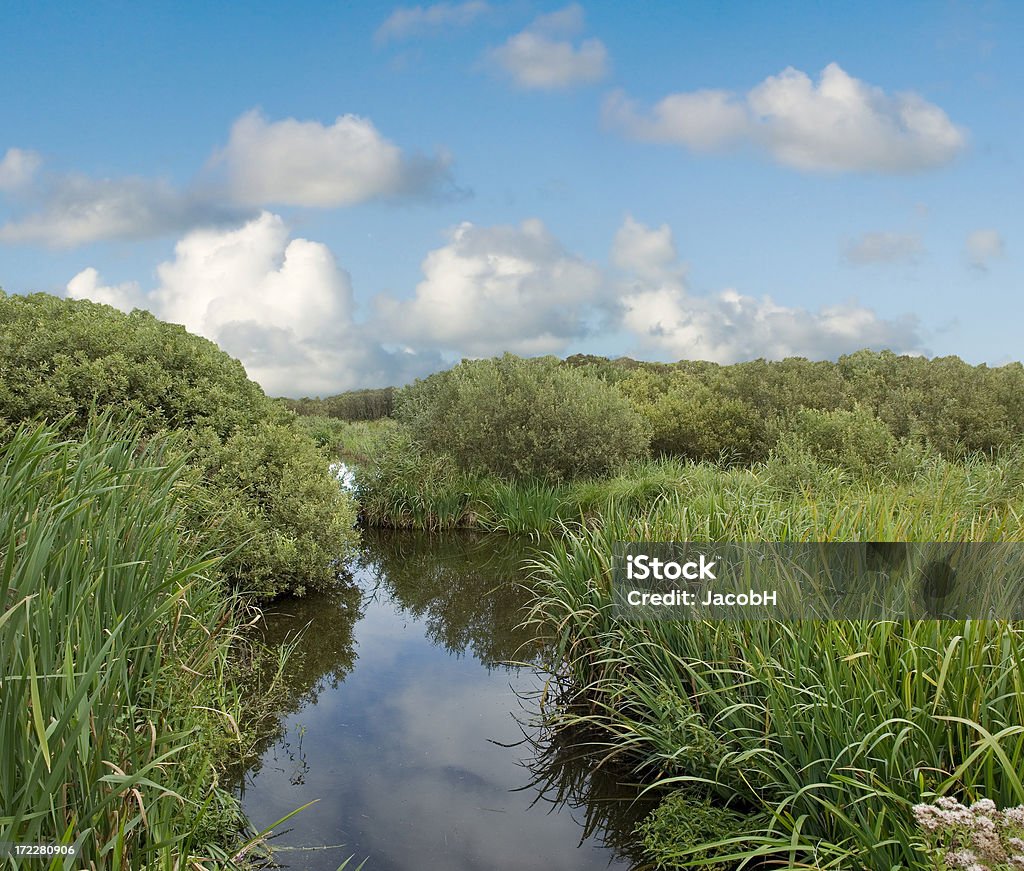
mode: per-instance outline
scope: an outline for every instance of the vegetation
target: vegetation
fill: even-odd
[[[69,435],[82,432],[92,411],[110,409],[131,417],[146,435],[176,433],[175,445],[186,454],[194,490],[188,517],[195,530],[218,530],[233,542],[219,570],[248,592],[263,596],[327,587],[336,577],[339,563],[354,545],[355,507],[329,474],[326,456],[299,430],[291,414],[266,397],[238,363],[210,342],[138,310],[126,315],[107,306],[46,295],[9,296],[0,294],[0,432],[31,420],[67,421]]]
[[[577,357],[567,363],[617,385],[651,423],[654,451],[690,458],[716,460],[723,456],[736,463],[765,460],[782,435],[792,428],[794,415],[804,408],[824,412],[861,409],[883,423],[895,438],[926,446],[951,460],[977,452],[992,453],[1019,442],[1024,435],[1024,367],[1019,362],[1001,367],[972,366],[955,357],[929,359],[861,350],[832,362],[793,358],[772,362],[761,360],[727,366],[687,360],[671,365]]]
[[[802,622],[620,621],[614,617],[610,587],[612,546],[615,541],[710,540],[1019,539],[1023,532],[1021,497],[989,507],[961,503],[966,475],[937,486],[919,503],[890,488],[864,489],[849,505],[839,491],[760,501],[743,492],[739,473],[728,473],[716,488],[710,475],[683,501],[669,497],[642,516],[612,511],[597,528],[566,530],[538,561],[534,625],[555,652],[550,668],[563,679],[569,698],[552,716],[560,724],[601,728],[607,754],[628,760],[639,777],[659,785],[698,787],[745,820],[742,835],[697,845],[684,825],[672,842],[664,820],[659,825],[658,856],[675,855],[676,866],[769,857],[776,867],[854,868],[929,867],[920,853],[912,808],[925,795],[955,794],[1019,805],[1024,796],[1018,772],[1024,749],[1024,634],[1018,626],[994,621]],[[711,511],[708,497],[717,498],[723,511]]]
[[[389,418],[372,421],[348,421],[321,416],[302,416],[297,418],[297,424],[303,428],[316,444],[331,455],[347,463],[363,465],[371,462],[379,453],[382,445],[390,432],[396,428],[396,422]]]
[[[323,398],[284,399],[280,400],[290,409],[301,416],[323,417],[349,421],[372,421],[392,416],[394,408],[394,398],[397,388],[391,387],[355,390]]]
[[[4,752],[0,767],[0,841],[74,844],[78,855],[57,867],[129,869],[193,867],[192,862],[229,860],[241,823],[235,800],[219,786],[218,758],[241,741],[242,706],[237,685],[228,679],[229,651],[244,605],[214,580],[220,561],[187,526],[185,504],[190,492],[184,467],[173,444],[102,422],[84,425],[74,442],[51,428],[19,428],[0,451],[0,541],[5,542],[0,567],[0,731]]]
[[[498,359],[468,361],[416,383],[399,394],[396,415],[413,442],[426,453],[449,455],[461,471],[488,474],[511,479],[536,478],[554,481],[604,473],[646,453],[648,440],[643,421],[615,387],[562,365],[554,358],[524,360],[508,354]]]
[[[356,541],[354,504],[327,468],[330,458],[279,403],[268,399],[237,362],[210,343],[138,310],[127,316],[109,307],[39,294],[25,297],[0,295],[0,694],[0,733],[6,752],[0,767],[0,840],[73,844],[76,855],[55,859],[52,867],[124,869],[246,867],[258,838],[244,845],[246,823],[233,796],[220,786],[225,767],[251,754],[277,699],[287,651],[270,652],[243,631],[257,618],[252,599],[332,586]]]

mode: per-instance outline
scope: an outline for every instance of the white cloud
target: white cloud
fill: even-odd
[[[42,162],[40,155],[33,151],[12,147],[8,148],[0,162],[0,191],[14,191],[29,185],[36,173]]]
[[[876,263],[890,263],[912,261],[924,250],[919,235],[908,233],[882,232],[870,232],[846,243],[843,249],[843,257],[852,265],[862,265]]]
[[[101,286],[98,271],[91,266],[76,274],[66,286],[67,296],[74,299],[87,299],[114,307],[126,312],[129,312],[136,308],[144,308],[146,300],[138,282],[132,281],[112,286]]]
[[[374,198],[405,194],[428,193],[447,177],[447,157],[410,159],[380,133],[370,120],[351,114],[338,117],[332,125],[292,119],[270,122],[257,110],[251,110],[240,117],[233,125],[227,146],[218,154],[216,161],[226,164],[232,200],[247,205],[281,204],[320,207],[348,206]]]
[[[379,299],[377,303],[382,335],[413,347],[442,349],[472,356],[487,356],[505,351],[529,355],[562,352],[572,340],[589,333],[598,317],[606,289],[601,270],[565,250],[537,219],[514,226],[478,227],[465,222],[452,231],[447,245],[430,252],[422,263],[424,277],[411,300]]]
[[[584,25],[584,9],[579,3],[572,3],[559,10],[537,16],[530,25],[528,29],[533,32],[553,36],[564,36],[571,37],[582,32]]]
[[[67,285],[67,295],[112,304],[124,310],[143,308],[208,338],[242,361],[251,376],[275,395],[326,394],[357,387],[402,383],[442,367],[444,355],[489,356],[508,351],[525,355],[566,352],[578,339],[604,334],[632,337],[639,354],[660,359],[702,358],[725,363],[762,356],[832,357],[867,346],[912,352],[921,348],[913,320],[884,320],[870,310],[848,302],[811,311],[729,291],[705,296],[690,294],[669,226],[650,228],[627,215],[610,249],[615,274],[569,252],[536,218],[515,226],[478,227],[465,222],[451,231],[446,245],[429,252],[422,263],[423,277],[411,298],[378,297],[374,319],[366,324],[355,319],[352,282],[325,244],[291,236],[282,218],[265,211],[259,217],[233,229],[208,228],[189,232],[176,244],[173,257],[156,268],[156,287],[145,292],[135,281],[106,286],[95,268],[82,269]]]
[[[348,274],[338,265],[329,249],[323,244],[291,236],[282,218],[266,212],[238,229],[193,231],[177,242],[174,258],[157,267],[158,286],[144,295],[134,283],[104,288],[95,269],[85,269],[68,282],[68,295],[103,302],[125,309],[143,306],[162,319],[183,324],[190,331],[209,338],[242,361],[249,375],[274,396],[334,392],[359,386],[401,383],[438,365],[439,359],[387,353],[354,323],[352,290]]]
[[[826,306],[816,311],[779,305],[769,298],[754,298],[730,289],[707,296],[692,295],[683,283],[680,268],[674,274],[666,253],[674,248],[667,226],[654,231],[628,218],[619,236],[628,238],[631,256],[619,262],[635,274],[621,286],[622,326],[636,338],[639,352],[663,359],[704,359],[724,364],[761,357],[777,359],[789,356],[803,356],[816,359],[831,358],[862,348],[887,348],[900,352],[916,352],[921,348],[914,319],[885,320],[869,309],[850,303]],[[642,251],[650,251],[649,261],[644,263]]]
[[[399,7],[394,10],[376,31],[375,40],[378,44],[405,39],[446,28],[467,26],[490,10],[488,4],[479,0],[469,0],[461,3],[442,2],[426,6]]]
[[[706,90],[668,95],[655,105],[647,116],[620,90],[610,93],[603,103],[603,120],[606,125],[622,130],[632,137],[641,141],[680,144],[697,151],[709,151],[721,148],[741,140],[749,133],[750,122],[747,108],[730,92],[718,90]]]
[[[487,53],[489,60],[509,76],[513,83],[524,89],[558,90],[599,81],[607,75],[609,65],[607,51],[603,43],[597,38],[586,39],[576,45],[568,38],[581,30],[583,22],[583,11],[579,4],[572,4],[564,9],[538,17],[524,30],[512,36],[503,44]]]
[[[1001,257],[1005,254],[1005,242],[1000,233],[994,229],[978,229],[969,234],[966,241],[966,250],[968,258],[972,266],[980,270],[987,271],[992,260]]]
[[[949,162],[966,147],[967,133],[953,123],[942,109],[912,92],[889,94],[849,75],[835,62],[824,68],[816,85],[805,73],[790,67],[766,79],[743,96],[720,90],[677,93],[665,97],[646,114],[618,90],[607,97],[603,112],[606,124],[638,140],[676,144],[696,150],[715,150],[745,142],[762,149],[780,164],[804,171],[905,173],[935,167]]]
[[[213,174],[201,175],[193,184],[181,188],[166,180],[137,177],[99,179],[80,174],[55,175],[33,180],[40,158],[32,153],[10,148],[0,163],[0,189],[18,190],[24,208],[0,226],[0,243],[39,243],[57,247],[69,247],[110,239],[131,240],[184,232],[202,226],[224,227],[257,215],[257,209],[273,203],[317,207],[349,206],[372,198],[398,196],[458,196],[464,194],[452,184],[445,153],[431,158],[404,155],[400,148],[381,135],[370,120],[352,115],[341,116],[331,125],[288,119],[271,123],[254,109],[240,117],[233,125],[227,146],[215,154],[211,164],[226,169],[226,185]]]
[[[650,229],[628,214],[614,238],[612,248],[612,261],[617,267],[648,281],[670,280],[681,281],[686,271],[679,263],[671,229],[666,223],[656,230]]]
[[[141,178],[95,179],[80,175],[55,177],[37,196],[41,207],[36,211],[0,226],[0,243],[41,243],[57,247],[69,247],[109,239],[136,239],[182,231],[200,224],[219,224],[240,219],[239,210],[218,205],[206,193],[182,192],[166,181]]]

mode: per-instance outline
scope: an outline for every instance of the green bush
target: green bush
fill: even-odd
[[[399,394],[396,414],[416,444],[431,453],[451,455],[460,469],[514,479],[535,477],[556,480],[603,474],[647,453],[648,435],[643,421],[618,389],[575,368],[561,366],[555,358],[523,359],[507,354],[500,358],[470,361],[416,383]]]
[[[292,424],[263,420],[248,427],[239,427],[226,440],[217,439],[210,429],[193,435],[192,440],[197,455],[203,458],[200,486],[207,504],[194,517],[198,526],[213,514],[218,531],[228,542],[240,544],[240,550],[227,559],[223,571],[236,585],[265,598],[285,592],[301,595],[309,588],[324,589],[338,576],[339,545],[352,541],[356,515],[354,502],[325,468],[324,454],[309,438],[300,438]]]
[[[619,383],[619,387],[650,425],[652,430],[651,449],[657,454],[685,457],[689,459],[748,463],[763,459],[774,442],[770,421],[743,399],[721,393],[692,375],[676,372],[664,379],[646,370],[636,370]]]
[[[791,427],[779,440],[779,453],[789,458],[802,454],[808,455],[824,465],[843,469],[858,477],[871,478],[890,469],[899,449],[899,443],[887,425],[861,406],[851,410],[824,411],[813,409],[800,409],[793,417]]]
[[[329,459],[296,424],[293,414],[266,397],[259,386],[248,379],[242,366],[211,342],[138,310],[126,315],[108,306],[46,295],[12,296],[0,293],[0,422],[2,430],[25,420],[64,420],[65,431],[72,436],[85,430],[92,408],[130,415],[148,436],[172,431],[189,450],[190,515],[196,530],[230,533],[233,550],[221,570],[244,588],[267,595],[324,586],[334,575],[337,561],[347,555],[355,541],[355,507],[328,470]]]

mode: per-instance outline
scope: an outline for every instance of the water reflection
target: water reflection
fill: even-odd
[[[531,634],[521,626],[527,596],[522,586],[524,578],[523,563],[532,555],[526,540],[502,535],[471,533],[448,535],[397,534],[390,530],[365,530],[366,552],[364,567],[404,611],[422,622],[431,641],[455,656],[469,653],[489,669],[532,658]]]
[[[318,597],[282,604],[268,618],[268,637],[280,640],[309,623],[300,646],[302,657],[289,668],[289,706],[277,737],[242,786],[244,807],[257,827],[265,826],[313,798],[319,802],[295,817],[274,844],[286,847],[276,858],[290,868],[335,869],[345,856],[368,857],[372,871],[512,869],[563,869],[567,871],[630,867],[623,845],[636,820],[637,808],[625,812],[632,796],[590,772],[590,766],[568,745],[542,741],[518,701],[538,692],[540,680],[530,668],[509,668],[504,662],[524,658],[529,636],[522,628],[522,561],[529,556],[526,542],[494,537],[369,532],[354,576],[364,595],[360,606],[345,598]],[[327,850],[296,849],[328,845]]]

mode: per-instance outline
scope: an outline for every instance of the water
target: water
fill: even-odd
[[[282,717],[280,732],[241,784],[244,809],[259,830],[312,798],[319,801],[289,821],[273,843],[282,849],[276,859],[290,868],[334,871],[345,857],[367,858],[367,871],[492,871],[496,869],[567,871],[630,867],[630,831],[645,809],[632,801],[636,793],[605,772],[592,776],[592,766],[571,743],[547,744],[530,724],[540,679],[531,668],[505,665],[536,656],[528,632],[518,627],[526,594],[519,586],[527,544],[497,536],[437,535],[370,531],[365,535],[364,556],[354,573],[359,590],[278,603],[268,617],[268,639],[280,641],[309,624],[288,674],[289,712]]]

